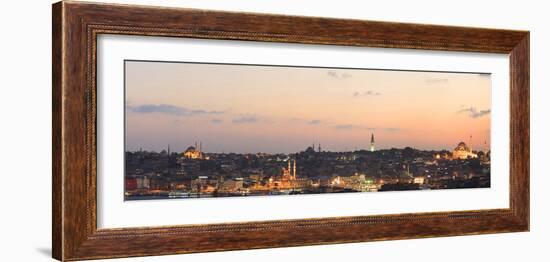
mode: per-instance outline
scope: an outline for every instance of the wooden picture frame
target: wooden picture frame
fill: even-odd
[[[52,235],[53,257],[62,261],[216,251],[402,239],[529,231],[529,32],[504,30],[367,21],[211,11],[188,9],[90,3],[63,1],[53,5],[53,44],[52,49],[53,75],[52,86],[53,168],[53,231]],[[510,61],[510,207],[505,209],[364,216],[255,222],[112,229],[98,229],[96,223],[96,104],[96,42],[99,34],[182,37],[372,47],[492,53],[509,54]]]

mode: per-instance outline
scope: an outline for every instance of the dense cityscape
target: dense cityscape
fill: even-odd
[[[311,194],[328,193],[447,189],[462,188],[483,188],[490,187],[490,152],[487,148],[475,151],[464,142],[460,142],[453,150],[420,150],[409,147],[377,150],[373,133],[368,149],[340,152],[325,151],[320,144],[313,144],[299,152],[287,154],[274,154],[260,153],[250,154],[228,153],[204,153],[202,142],[196,142],[183,152],[171,152],[169,146],[160,152],[145,151],[125,152],[125,200],[246,196]]]

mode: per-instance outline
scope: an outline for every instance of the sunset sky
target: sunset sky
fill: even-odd
[[[375,137],[377,149],[412,147],[420,149],[444,149],[451,150],[461,141],[468,143],[471,134],[474,150],[489,147],[490,130],[491,84],[490,75],[480,74],[395,71],[352,69],[309,68],[268,66],[148,62],[126,61],[126,150],[134,151],[139,149],[160,151],[170,145],[172,150],[178,152],[183,151],[195,141],[202,141],[204,152],[271,153],[292,153],[303,150],[312,144],[321,143],[323,150],[336,151],[368,149],[372,132]]]

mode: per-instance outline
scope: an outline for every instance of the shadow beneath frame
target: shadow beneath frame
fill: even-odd
[[[41,254],[48,257],[49,258],[53,257],[52,256],[52,251],[50,247],[38,247],[40,248],[36,248],[36,251]]]

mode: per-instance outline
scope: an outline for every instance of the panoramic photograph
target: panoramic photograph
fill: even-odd
[[[388,191],[490,188],[491,78],[490,74],[315,67],[126,60],[125,65],[125,149],[124,200],[129,201],[140,200],[221,197],[245,197],[335,193],[370,193]]]

